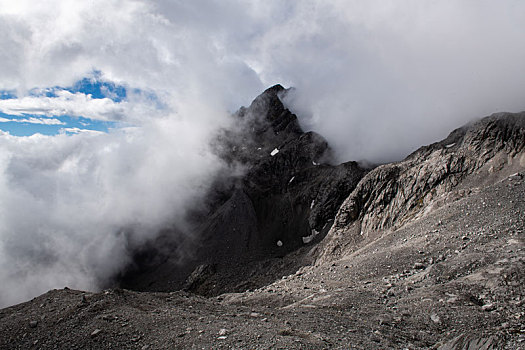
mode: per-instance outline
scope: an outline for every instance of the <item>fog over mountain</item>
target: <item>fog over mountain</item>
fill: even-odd
[[[322,134],[334,149],[339,161],[362,160],[377,162],[400,160],[420,145],[442,138],[452,129],[474,119],[497,111],[525,111],[525,41],[525,3],[518,1],[325,1],[309,0],[292,3],[277,1],[88,1],[84,2],[0,0],[0,90],[13,96],[0,100],[0,112],[10,116],[20,113],[48,118],[63,114],[119,123],[107,133],[81,132],[74,134],[15,136],[3,131],[0,137],[0,291],[0,307],[26,300],[53,287],[68,287],[96,290],[129,261],[129,242],[136,244],[152,238],[164,225],[184,226],[184,213],[199,202],[214,177],[224,166],[212,151],[209,143],[219,129],[230,126],[230,114],[276,82],[295,89],[286,95],[284,104],[298,115],[302,128]],[[113,101],[110,95],[98,102],[81,93],[46,96],[34,92],[69,85],[96,74],[100,80],[122,85],[128,92],[124,101]]]

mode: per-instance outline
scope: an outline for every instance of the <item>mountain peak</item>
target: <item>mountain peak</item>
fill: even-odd
[[[275,84],[264,91],[263,94],[270,93],[278,93],[282,91],[287,90],[280,84]]]

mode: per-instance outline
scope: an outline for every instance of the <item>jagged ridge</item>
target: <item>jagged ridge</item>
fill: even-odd
[[[340,208],[330,232],[330,236],[337,236],[350,232],[354,235],[365,236],[371,232],[400,226],[430,210],[429,206],[439,206],[452,198],[465,195],[465,189],[492,182],[519,170],[525,166],[525,112],[513,114],[509,113],[501,113],[490,116],[455,130],[444,140],[422,147],[400,162],[382,165],[369,172],[359,183]],[[460,186],[468,177],[470,181],[469,186]],[[331,253],[323,253],[324,258],[329,258]]]
[[[230,167],[231,173],[219,177],[213,190],[209,195],[209,212],[199,216],[193,231],[198,240],[185,249],[196,252],[192,258],[182,261],[169,253],[159,262],[157,250],[146,254],[155,258],[148,261],[141,261],[139,268],[129,271],[123,278],[125,288],[144,290],[167,291],[183,288],[208,295],[235,290],[243,290],[267,283],[280,274],[279,269],[261,281],[246,284],[244,278],[253,262],[281,257],[306,245],[320,241],[330,228],[337,210],[367,171],[355,162],[349,162],[336,166],[331,165],[331,151],[325,139],[319,134],[312,132],[303,132],[296,116],[283,105],[280,96],[288,91],[280,85],[276,85],[268,89],[255,99],[248,108],[243,107],[233,115],[235,128],[221,131],[214,144],[217,153]],[[173,248],[173,255],[179,251]]]

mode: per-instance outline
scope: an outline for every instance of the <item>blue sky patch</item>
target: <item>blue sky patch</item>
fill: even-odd
[[[0,90],[0,100],[12,99],[17,98],[16,94],[14,90]]]
[[[89,94],[95,99],[109,98],[115,102],[119,103],[126,99],[127,95],[126,89],[124,86],[115,84],[111,82],[103,81],[98,80],[94,78],[84,78],[76,83],[73,87],[68,88],[64,89],[72,93],[78,93]]]
[[[49,88],[34,88],[29,91],[29,95],[35,97],[57,97],[57,91],[67,91],[73,93],[80,93],[90,95],[94,99],[99,99],[108,98],[118,103],[124,101],[127,97],[127,90],[125,86],[101,79],[101,73],[97,71],[93,72],[91,77],[86,77],[78,81],[69,87],[63,87],[57,86]],[[13,92],[7,91],[0,91],[0,97],[2,93],[8,94]],[[11,98],[16,98],[16,95],[7,95],[10,96],[15,96]],[[140,91],[139,89],[135,89],[133,91]]]
[[[8,119],[12,121],[6,121],[0,122],[0,130],[6,131],[15,136],[29,136],[38,133],[45,135],[55,135],[64,132],[68,133],[66,129],[75,128],[86,130],[90,130],[94,131],[107,132],[111,129],[118,128],[121,124],[117,122],[96,120],[82,117],[71,117],[66,115],[49,118],[38,116],[25,115],[23,116],[16,116],[10,115],[0,112],[0,120]],[[55,119],[61,122],[63,124],[41,124],[23,121],[32,117],[40,119]]]
[[[73,129],[92,130],[96,131],[107,132],[111,129],[120,127],[121,123],[91,119],[83,117],[73,117],[68,115],[54,116],[45,116],[37,114],[24,113],[22,116],[12,115],[0,112],[0,130],[6,131],[15,136],[28,136],[38,133],[46,135],[53,135],[64,132],[69,133],[66,129]],[[125,86],[109,81],[103,80],[101,72],[95,70],[91,75],[80,80],[69,87],[62,87],[58,86],[47,88],[35,88],[29,91],[29,96],[36,97],[48,97],[52,98],[57,97],[60,91],[67,91],[74,94],[78,93],[87,95],[91,95],[91,99],[101,99],[108,98],[117,104],[126,100],[128,96],[128,90]],[[131,89],[129,93],[136,94],[141,94],[154,103],[159,107],[159,102],[155,93],[147,93],[139,89]],[[18,98],[15,91],[11,90],[0,90],[0,100],[14,99]]]

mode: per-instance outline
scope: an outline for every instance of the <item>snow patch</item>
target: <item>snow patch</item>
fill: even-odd
[[[319,233],[317,230],[313,229],[312,228],[311,234],[309,236],[303,237],[302,238],[304,244],[307,244],[311,242]]]
[[[315,201],[316,200],[312,200],[310,207],[311,210],[314,206],[315,202]]]
[[[448,145],[445,145],[446,148],[449,148],[454,146],[455,144],[456,143],[452,143]]]
[[[295,176],[293,176],[289,181],[289,185],[295,178]]]
[[[320,164],[315,162],[316,161],[312,161],[312,163],[314,166],[318,166]]]
[[[270,154],[272,156],[277,155],[275,154],[279,153],[279,151],[276,147]]]
[[[280,240],[279,239],[276,243],[278,247],[282,247],[283,246],[283,242]]]

